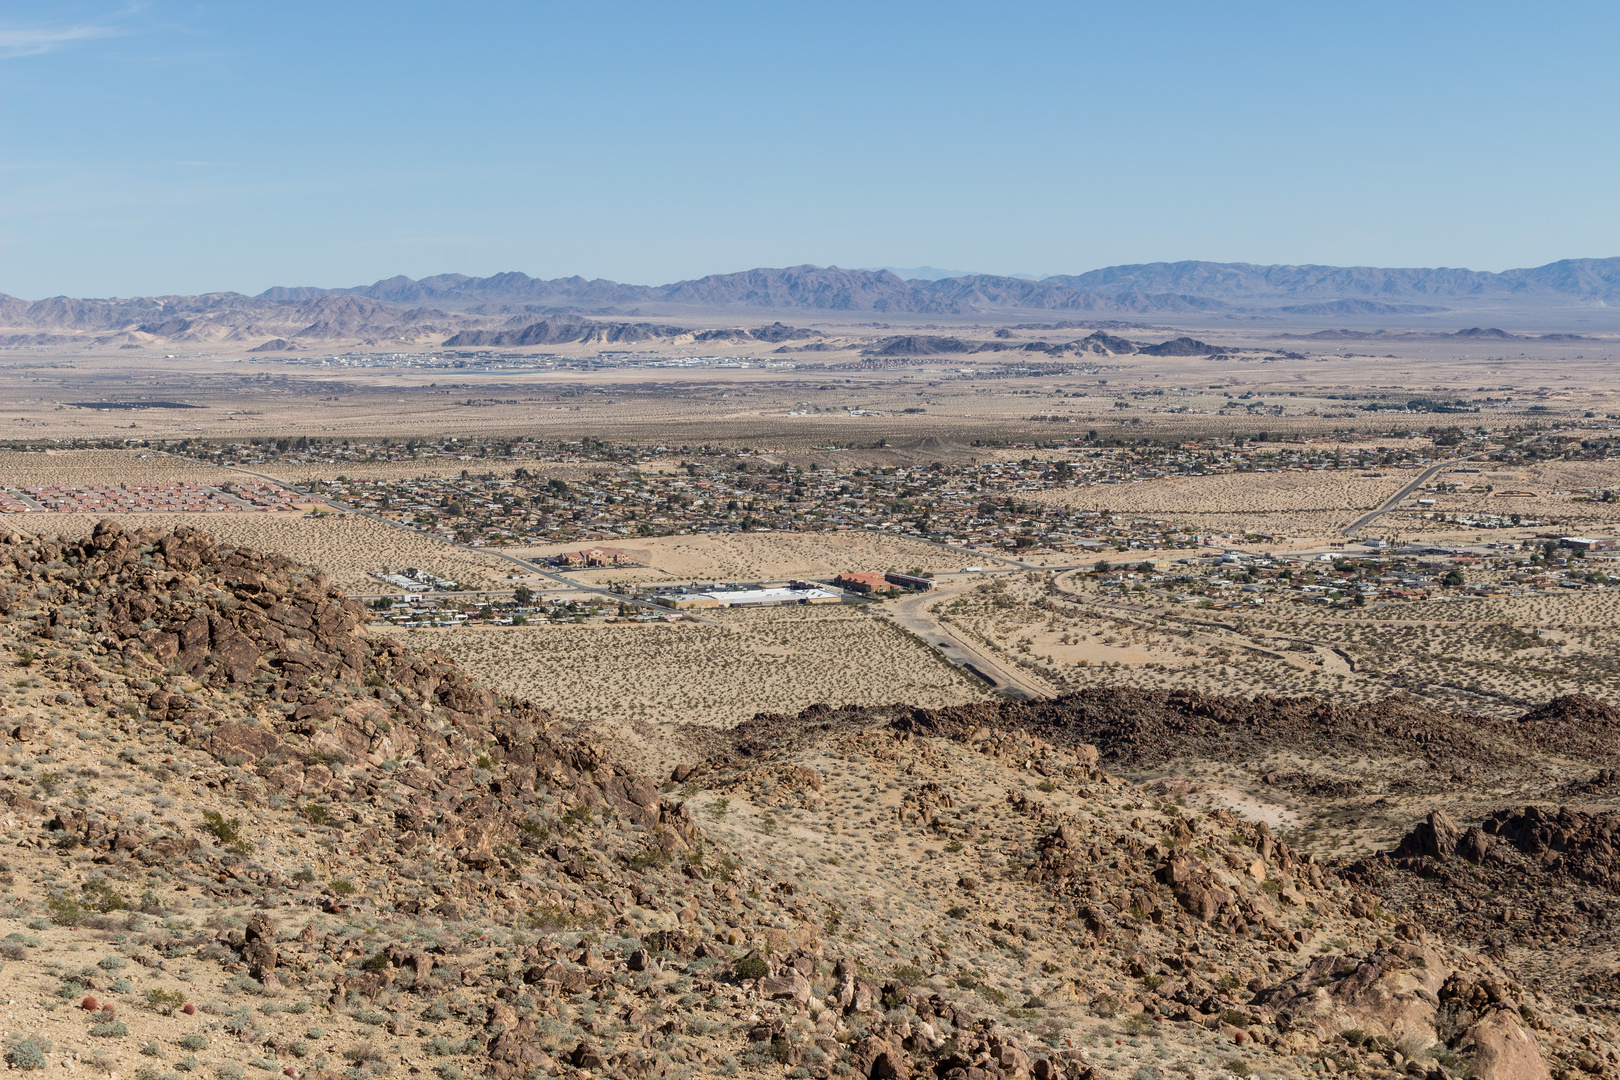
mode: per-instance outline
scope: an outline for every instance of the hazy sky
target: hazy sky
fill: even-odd
[[[1508,269],[1567,257],[1620,255],[1620,4],[1230,3],[713,3],[109,2],[6,0],[0,7],[0,291],[28,298],[363,284],[393,274],[526,272],[656,283],[752,267],[802,264],[937,266],[1002,273],[1068,273],[1124,262],[1195,259]]]

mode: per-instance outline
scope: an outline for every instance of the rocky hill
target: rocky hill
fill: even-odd
[[[813,708],[690,741],[690,760],[667,778],[637,776],[564,719],[481,688],[439,655],[364,633],[357,608],[314,570],[188,531],[130,533],[105,522],[83,543],[12,536],[0,545],[0,657],[7,666],[0,789],[8,827],[0,910],[11,1066],[154,1077],[192,1073],[241,1080],[245,1068],[291,1076],[746,1076],[1003,1078],[1393,1076],[1516,1078],[1618,1076],[1612,1006],[1613,815],[1592,809],[1508,806],[1462,826],[1435,812],[1380,857],[1336,863],[1227,808],[1198,809],[1116,772],[1160,737],[1221,750],[1220,731],[1321,740],[1378,738],[1443,751],[1469,720],[1296,702],[1170,698],[946,710]],[[1524,723],[1543,731],[1594,730],[1609,718],[1580,701]]]

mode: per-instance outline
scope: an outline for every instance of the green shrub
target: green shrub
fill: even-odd
[[[46,907],[51,922],[59,926],[72,926],[80,922],[84,915],[84,908],[76,899],[64,892],[56,892],[46,899]]]
[[[120,1021],[93,1024],[89,1031],[90,1035],[98,1037],[123,1037],[128,1036],[129,1030],[126,1024]]]
[[[202,815],[205,822],[204,828],[215,836],[223,846],[244,855],[253,853],[253,845],[240,835],[241,818],[226,819],[216,811],[204,811]]]
[[[353,882],[347,879],[334,879],[329,882],[329,886],[336,895],[345,897],[353,895],[357,890]]]
[[[207,1049],[208,1043],[206,1036],[198,1033],[193,1033],[184,1036],[179,1040],[179,1044],[182,1048],[193,1051]]]
[[[143,1045],[140,1049],[140,1053],[149,1057],[160,1057],[162,1053],[161,1047],[154,1042]]]
[[[174,1011],[185,1004],[185,995],[178,991],[167,991],[156,988],[150,988],[145,993],[145,997],[148,1004],[164,1015],[172,1015]]]
[[[128,901],[125,896],[103,881],[96,881],[82,885],[80,901],[83,906],[104,914],[128,908]]]
[[[128,965],[128,961],[123,957],[115,955],[110,955],[103,958],[96,965],[104,971],[113,972],[121,970]]]
[[[733,972],[739,979],[757,979],[769,975],[769,967],[766,961],[758,957],[746,957],[737,961],[733,965]]]

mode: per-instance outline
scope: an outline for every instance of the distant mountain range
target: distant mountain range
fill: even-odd
[[[808,265],[716,275],[655,287],[576,277],[546,280],[512,272],[481,278],[447,274],[416,280],[401,276],[346,290],[270,289],[261,299],[306,300],[322,295],[351,294],[397,304],[431,304],[442,308],[478,311],[488,306],[532,305],[581,311],[642,305],[660,308],[863,311],[950,315],[1007,310],[1059,310],[1141,314],[1238,309],[1305,315],[1377,315],[1434,312],[1459,304],[1499,303],[1567,306],[1620,304],[1620,258],[1562,260],[1541,267],[1497,273],[1454,269],[1393,269],[1362,267],[1260,265],[1195,261],[1114,266],[1078,275],[1057,275],[1039,279],[981,274],[937,278],[932,268],[916,268],[919,277],[905,278],[889,270],[853,270]]]
[[[250,344],[335,342],[434,344],[469,333],[462,341],[514,339],[547,316],[641,318],[749,317],[767,313],[869,313],[882,316],[1005,316],[1056,313],[1101,317],[1121,315],[1298,322],[1323,319],[1434,324],[1433,315],[1501,309],[1528,312],[1620,307],[1620,258],[1567,260],[1499,273],[1468,270],[1262,265],[1194,261],[1121,266],[1038,279],[982,274],[904,277],[891,271],[811,266],[747,270],[652,287],[576,277],[545,280],[514,271],[486,277],[447,274],[418,279],[399,276],[352,288],[275,287],[253,297],[237,293],[105,299],[52,298],[30,302],[0,295],[0,346],[214,342]]]

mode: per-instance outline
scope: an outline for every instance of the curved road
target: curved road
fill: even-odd
[[[886,602],[878,610],[900,626],[915,634],[959,668],[970,664],[994,682],[993,690],[1006,696],[1022,701],[1056,696],[1056,691],[1015,666],[1002,662],[982,646],[943,623],[929,608],[944,598],[938,590],[910,595]]]

